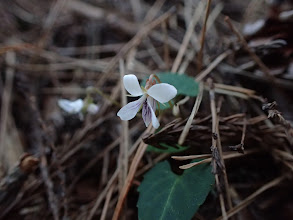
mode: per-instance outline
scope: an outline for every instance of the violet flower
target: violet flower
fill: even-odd
[[[130,120],[135,117],[138,111],[142,108],[142,117],[147,128],[152,121],[153,127],[157,129],[160,125],[155,113],[157,106],[157,102],[164,103],[168,102],[177,95],[177,89],[173,86],[169,84],[165,83],[156,83],[156,80],[152,78],[154,77],[158,79],[153,73],[148,80],[144,88],[140,86],[137,78],[134,74],[124,75],[123,81],[125,89],[130,93],[132,97],[142,96],[137,100],[129,103],[120,109],[117,114],[122,120]]]
[[[59,107],[63,110],[69,114],[74,114],[83,113],[86,111],[91,114],[96,114],[99,110],[99,106],[93,103],[88,103],[87,101],[80,99],[75,100],[73,101],[65,99],[59,99],[58,102]]]

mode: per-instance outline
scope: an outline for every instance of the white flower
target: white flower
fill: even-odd
[[[74,114],[78,113],[82,110],[84,103],[83,105],[83,101],[82,99],[78,99],[74,101],[72,101],[65,99],[60,99],[59,101],[58,99],[58,104],[60,108],[64,110],[66,112],[70,114]]]
[[[83,109],[85,109],[88,113],[92,114],[96,114],[98,112],[99,108],[96,104],[91,103],[87,103],[87,102],[81,99],[78,99],[74,101],[72,101],[65,99],[59,99],[58,102],[59,107],[66,112],[70,114],[73,114],[82,113]]]
[[[91,114],[96,114],[99,110],[99,108],[96,104],[90,103],[87,108],[87,112]]]
[[[137,100],[129,103],[120,109],[117,114],[122,120],[129,120],[135,117],[138,111],[142,108],[142,117],[147,128],[151,121],[154,128],[158,128],[160,124],[155,114],[157,101],[161,103],[165,103],[169,101],[176,96],[177,92],[175,87],[166,83],[160,83],[156,84],[155,78],[154,80],[152,74],[148,80],[147,80],[145,88],[141,87],[136,76],[132,74],[124,75],[123,81],[125,89],[131,94],[131,96],[135,97],[142,96]]]

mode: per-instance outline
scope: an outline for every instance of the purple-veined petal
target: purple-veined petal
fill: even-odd
[[[142,116],[146,127],[148,127],[151,121],[152,117],[152,115],[150,107],[147,102],[146,100],[143,104],[142,112]]]
[[[156,109],[157,105],[156,107],[157,101],[156,100],[149,96],[148,95],[147,101],[148,105],[149,105],[155,113]]]
[[[155,112],[156,110],[156,99],[155,101],[152,97],[148,96],[147,101],[144,102],[142,110],[142,115],[144,122],[146,126],[147,128],[152,120],[152,116],[153,117],[152,111]]]
[[[157,129],[158,127],[159,129],[160,124],[155,114],[156,106],[156,102],[152,97],[148,97],[147,102],[147,103],[149,107],[150,112],[151,110],[151,114],[152,126]]]
[[[59,107],[66,112],[70,114],[75,114],[79,112],[80,112],[83,107],[83,101],[82,99],[78,99],[74,101],[72,101],[65,99],[59,99],[58,102]]]
[[[139,84],[138,80],[136,76],[132,74],[128,74],[130,75],[126,75],[123,77],[123,81],[125,89],[133,96],[139,96],[143,95],[143,92]]]
[[[176,96],[177,92],[177,89],[173,86],[169,84],[165,83],[159,83],[161,84],[156,84],[152,86],[152,87],[147,90],[147,94],[152,97],[156,100],[160,102],[161,103],[165,103],[169,101]]]
[[[120,109],[117,114],[121,119],[122,120],[130,120],[135,117],[135,116],[140,109],[142,105],[146,99],[146,95],[143,96],[137,100],[129,103]]]

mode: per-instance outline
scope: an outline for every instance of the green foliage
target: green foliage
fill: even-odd
[[[198,92],[198,83],[194,81],[194,79],[184,74],[178,75],[180,74],[175,73],[168,72],[164,73],[160,73],[156,74],[158,76],[162,83],[167,83],[174,86],[177,90],[177,95],[182,95],[194,97],[197,96]],[[159,103],[160,110],[164,110],[170,108],[170,106],[168,103],[164,104]],[[145,86],[146,81],[145,79],[142,83],[143,86]],[[173,100],[172,102],[171,100],[172,104],[174,104]]]
[[[174,86],[177,90],[177,95],[182,95],[194,97],[197,96],[198,92],[198,84],[193,78],[188,76],[184,74],[179,75],[179,74],[168,72],[164,73],[161,73],[155,74],[160,78],[161,82],[170,84]]]
[[[148,172],[144,177],[144,179],[138,189],[139,193],[139,200],[137,205],[138,209],[138,215],[140,220],[189,220],[194,216],[200,205],[204,202],[214,183],[214,176],[211,172],[211,168],[210,164],[202,164],[184,171],[184,173],[180,176],[173,173],[168,162],[164,161],[159,163]]]
[[[161,146],[160,148],[149,145],[148,144],[147,151],[150,151],[158,153],[175,153],[184,151],[190,147],[188,146],[183,146],[176,144],[174,145],[176,146],[172,146],[164,143],[159,143],[160,147]]]

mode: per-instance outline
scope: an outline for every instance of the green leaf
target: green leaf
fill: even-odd
[[[183,95],[195,97],[198,93],[198,83],[191,77],[184,74],[179,74],[170,72],[166,72],[164,73],[157,73],[156,75],[158,76],[162,83],[167,83],[173,85],[177,90],[177,95]],[[143,80],[141,85],[145,86],[146,80],[147,79]]]
[[[178,75],[180,74],[175,73],[168,72],[164,73],[161,73],[155,74],[160,78],[161,82],[167,83],[173,85],[177,90],[177,95],[182,95],[194,97],[197,96],[198,92],[198,83],[191,77],[184,74]]]
[[[168,162],[164,161],[159,163],[150,170],[144,177],[144,179],[138,189],[139,193],[139,198],[137,206],[138,208],[138,215],[140,220],[189,220],[194,216],[200,205],[204,202],[214,183],[214,176],[211,172],[211,168],[210,164],[202,164],[184,171],[184,173],[180,176],[173,173]]]
[[[165,73],[161,73],[155,74],[158,76],[162,83],[167,83],[174,86],[177,90],[177,95],[182,95],[194,97],[197,96],[198,92],[198,84],[193,78],[183,74],[180,75],[176,73],[167,72]],[[160,109],[163,110],[170,108],[169,104],[168,103],[164,104],[161,104],[160,102]],[[142,85],[145,86],[146,80],[143,80]],[[172,102],[171,100],[172,104],[174,104],[173,100]]]
[[[190,147],[188,146],[182,146],[178,144],[175,144],[175,146],[172,146],[164,143],[160,143],[158,144],[162,147],[160,148],[156,147],[149,145],[148,144],[147,151],[149,151],[159,153],[175,153],[184,151],[188,149]]]

